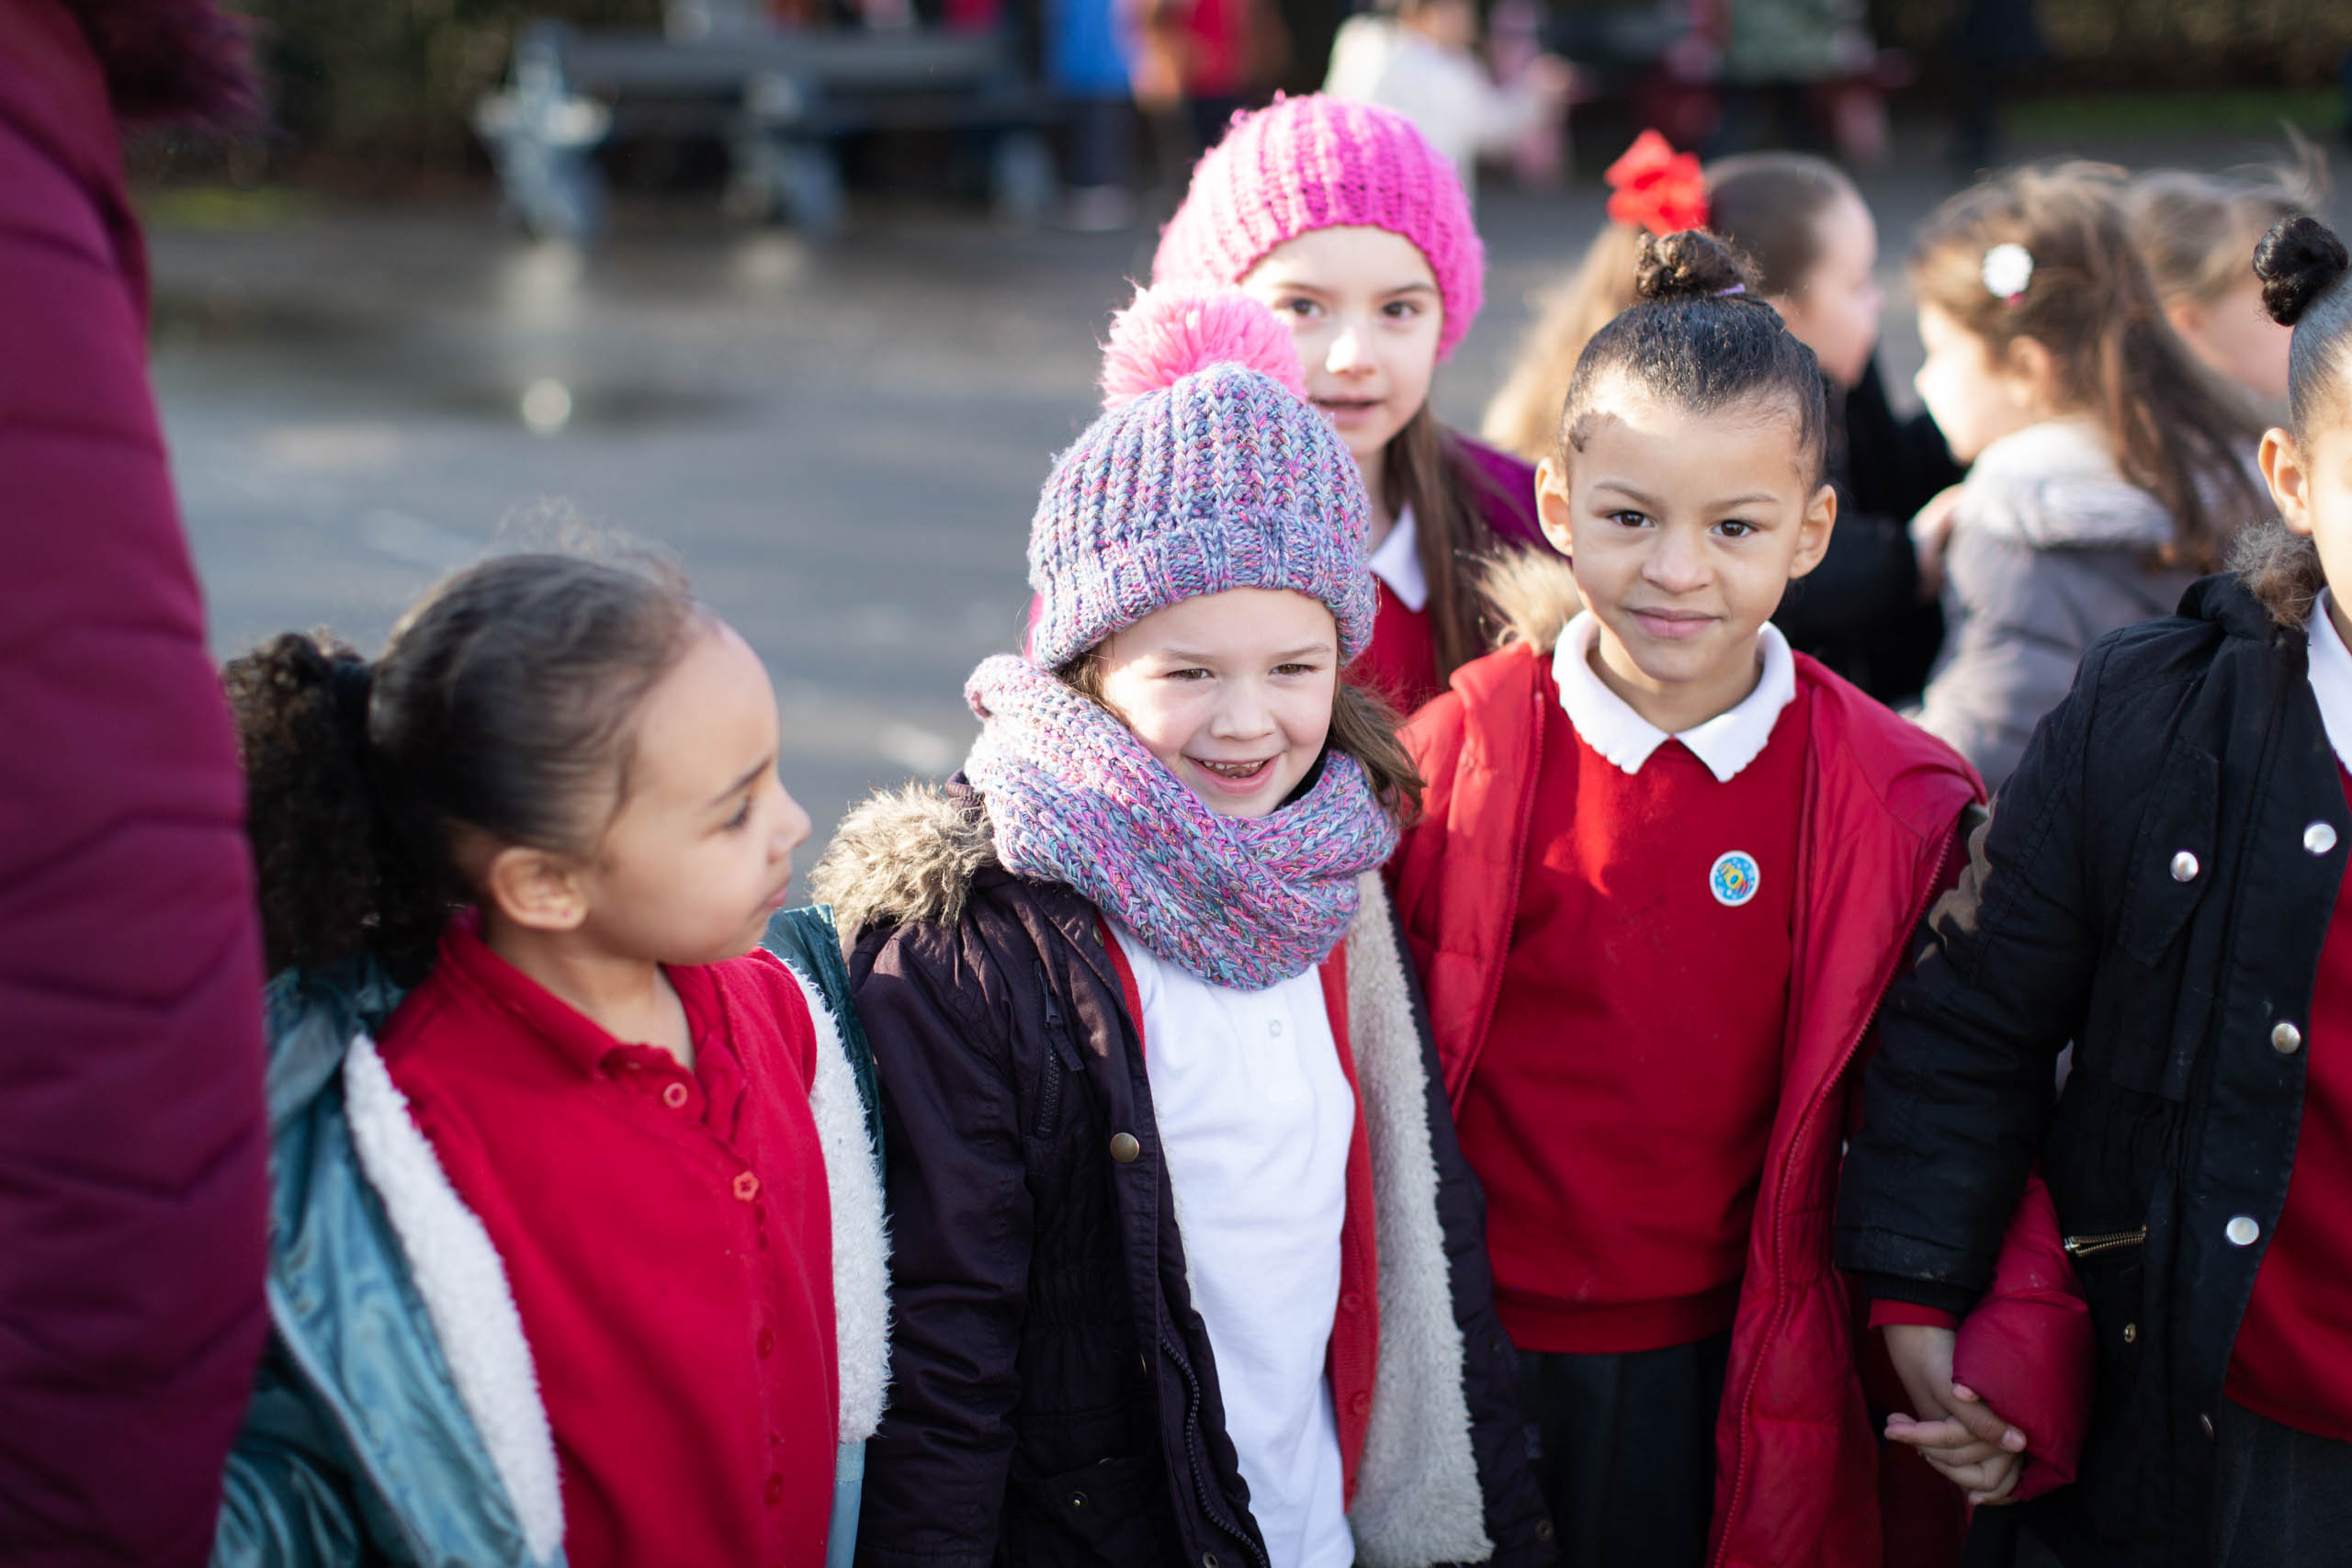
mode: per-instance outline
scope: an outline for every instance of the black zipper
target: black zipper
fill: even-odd
[[[2109,1251],[2144,1245],[2150,1232],[2146,1225],[2129,1231],[2067,1236],[2063,1241],[2064,1249],[2074,1258],[2080,1259],[2099,1255]]]
[[[1065,1028],[1063,1016],[1042,962],[1035,966],[1035,977],[1042,996],[1047,1036],[1040,1092],[1040,1104],[1035,1134],[1040,1140],[1049,1137],[1057,1123],[1065,1075],[1061,1047]]]
[[[1237,1522],[1224,1513],[1206,1479],[1206,1460],[1199,1440],[1200,1412],[1202,1401],[1200,1385],[1182,1349],[1163,1329],[1159,1337],[1160,1348],[1185,1379],[1188,1395],[1184,1431],[1188,1459],[1200,1506],[1209,1518],[1240,1543],[1259,1568],[1271,1568],[1264,1551]]]

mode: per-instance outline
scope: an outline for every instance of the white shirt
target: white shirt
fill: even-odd
[[[2309,677],[2330,743],[2342,764],[2352,769],[2352,654],[2337,631],[2330,613],[2331,591],[2323,589],[2306,628],[2309,645]]]
[[[1177,1209],[1194,1303],[1208,1332],[1230,1437],[1273,1568],[1351,1568],[1355,1550],[1345,1515],[1341,1457],[1326,1363],[1339,1298],[1346,1164],[1357,1107],[1340,1062],[1317,970],[1253,993],[1216,986],[1152,953],[1136,935],[1116,933],[1136,980],[1149,1091]]]
[[[1579,613],[1561,634],[1552,666],[1562,706],[1579,736],[1600,755],[1628,774],[1637,773],[1651,755],[1670,738],[1683,742],[1720,782],[1728,782],[1759,755],[1769,742],[1779,715],[1795,697],[1793,658],[1782,633],[1768,621],[1758,633],[1758,645],[1764,665],[1754,690],[1736,706],[1697,726],[1671,736],[1648,722],[1600,680],[1589,662],[1601,626],[1590,610]]]
[[[1387,586],[1408,610],[1419,614],[1426,606],[1430,592],[1418,550],[1416,519],[1409,502],[1399,513],[1386,536],[1366,559],[1368,569]]]

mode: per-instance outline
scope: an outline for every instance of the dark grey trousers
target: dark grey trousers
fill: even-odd
[[[2216,1419],[2218,1472],[2214,1506],[2212,1560],[2217,1568],[2333,1568],[2352,1562],[2352,1445],[2309,1434],[2269,1420],[2226,1399]]]
[[[1564,1568],[1704,1568],[1713,1490],[1714,1431],[1724,1389],[1730,1335],[1726,1332],[1690,1345],[1638,1353],[1585,1356],[1521,1351],[1522,1408],[1528,1419],[1533,1470],[1557,1531]]]

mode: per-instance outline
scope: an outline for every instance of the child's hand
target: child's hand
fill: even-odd
[[[1883,1330],[1888,1354],[1913,1405],[1912,1414],[1890,1414],[1886,1438],[1917,1449],[1932,1468],[1966,1492],[1972,1506],[1997,1505],[2008,1500],[2019,1478],[2028,1437],[1984,1404],[1973,1391],[1952,1382],[1953,1330],[1924,1325],[1891,1325]]]
[[[1963,486],[1954,483],[1929,500],[1908,525],[1918,563],[1920,596],[1923,602],[1932,602],[1939,597],[1945,575],[1944,562],[1952,524],[1953,512]]]

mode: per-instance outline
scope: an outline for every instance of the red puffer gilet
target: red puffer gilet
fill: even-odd
[[[1907,953],[1915,926],[1959,869],[1962,813],[1984,795],[1959,755],[1802,655],[1796,675],[1813,699],[1789,1043],[1735,1327],[1717,1441],[1717,1477],[1710,1562],[1721,1568],[1801,1564],[1850,1568],[1957,1562],[1965,1517],[1962,1496],[1899,1449],[1881,1444],[1871,1410],[1903,1402],[1860,1302],[1832,1261],[1829,1232],[1849,1105],[1880,997]],[[1567,616],[1557,611],[1510,646],[1456,671],[1450,692],[1419,712],[1404,734],[1427,783],[1423,817],[1393,860],[1389,878],[1426,992],[1449,1098],[1458,1111],[1500,988],[1545,726],[1567,720],[1542,694],[1538,672]],[[1978,1393],[2032,1439],[2021,1490],[2039,1493],[2070,1479],[2088,1413],[2089,1324],[2047,1199],[2037,1183],[2013,1221],[1995,1286],[1963,1324],[1957,1362]]]

